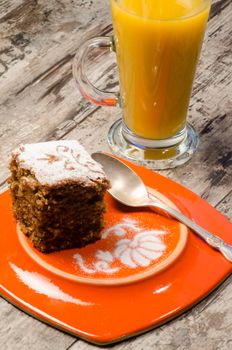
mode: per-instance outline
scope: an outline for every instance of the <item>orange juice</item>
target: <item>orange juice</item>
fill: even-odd
[[[210,0],[111,0],[111,4],[120,81],[120,88],[125,124],[133,133],[141,137],[151,139],[166,139],[175,135],[185,127],[187,113],[195,71],[202,43],[210,6]]]

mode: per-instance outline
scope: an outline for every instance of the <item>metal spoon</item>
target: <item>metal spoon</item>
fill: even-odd
[[[232,246],[226,243],[219,237],[207,231],[187,217],[181,213],[161,202],[149,198],[147,190],[144,184],[138,175],[131,169],[123,163],[115,158],[100,152],[97,152],[92,154],[93,159],[101,164],[111,184],[111,187],[108,192],[118,201],[123,204],[132,207],[143,207],[149,206],[163,210],[190,228],[208,243],[212,247],[220,251],[226,259],[232,262]]]

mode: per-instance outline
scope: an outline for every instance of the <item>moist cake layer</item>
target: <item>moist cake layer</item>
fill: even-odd
[[[13,208],[16,218],[20,225],[21,230],[28,236],[36,248],[43,252],[50,252],[56,250],[75,247],[81,247],[100,239],[100,233],[104,225],[103,216],[105,209],[104,195],[109,186],[109,184],[100,165],[93,160],[82,147],[75,141],[55,141],[34,145],[28,145],[22,146],[13,152],[10,165],[11,175],[9,180],[13,201]],[[59,153],[62,148],[63,153]]]

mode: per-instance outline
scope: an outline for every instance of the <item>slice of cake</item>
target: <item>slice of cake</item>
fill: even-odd
[[[100,234],[103,227],[103,216],[105,209],[104,194],[109,187],[109,183],[100,164],[96,163],[77,141],[53,141],[41,143],[22,145],[12,153],[10,165],[11,176],[9,182],[13,200],[13,210],[22,232],[26,234],[36,248],[42,252],[49,252],[68,248],[81,247],[100,239]]]

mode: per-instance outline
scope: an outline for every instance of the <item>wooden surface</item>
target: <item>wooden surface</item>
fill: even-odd
[[[108,0],[49,0],[0,0],[0,100],[1,110],[0,127],[0,190],[6,186],[8,157],[12,149],[20,143],[56,139],[78,139],[90,152],[94,150],[108,150],[106,139],[107,132],[111,123],[120,117],[120,110],[116,108],[101,108],[91,105],[82,98],[76,88],[71,71],[73,56],[83,40],[96,35],[107,35],[112,32]],[[162,173],[185,185],[204,198],[232,220],[231,202],[232,198],[232,55],[232,0],[218,0],[213,2],[207,31],[190,106],[189,119],[200,134],[200,146],[197,154],[188,164],[177,169]],[[216,349],[225,350],[232,349],[232,277],[229,277],[219,288],[197,305],[183,315],[163,326],[140,336],[110,347],[114,349],[154,349],[159,350],[190,349]],[[53,349],[90,350],[98,348],[54,329],[36,320],[20,311],[4,300],[0,299],[0,350],[20,349],[43,350]],[[113,90],[117,88],[117,83],[114,54],[106,56],[104,61],[93,60],[89,68],[89,77],[100,87],[106,87]]]

